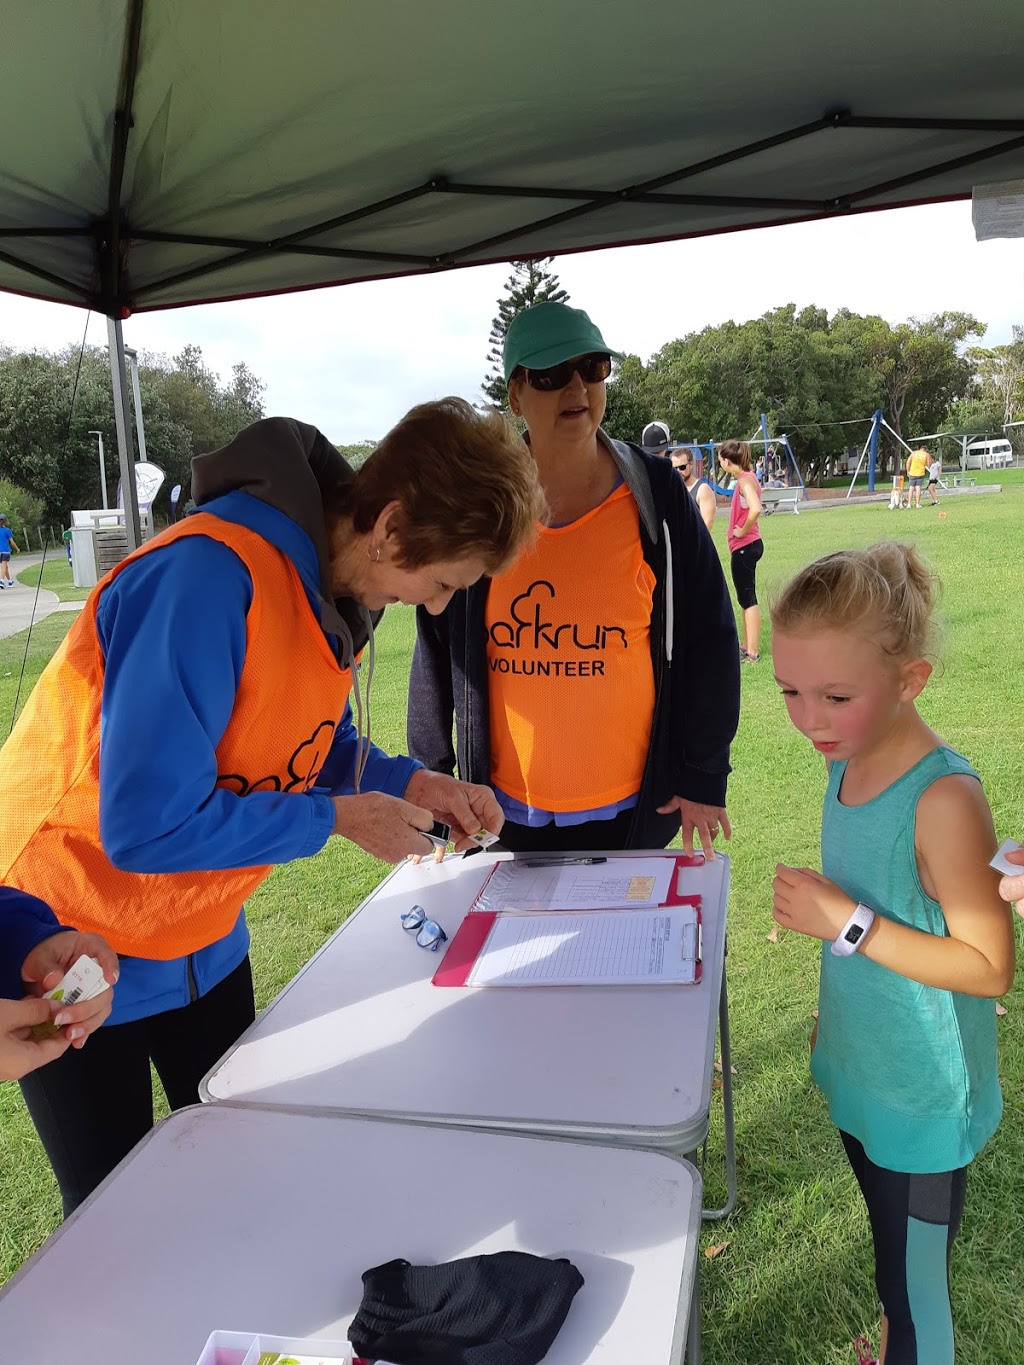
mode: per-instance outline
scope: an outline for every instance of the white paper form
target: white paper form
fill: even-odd
[[[551,866],[531,867],[521,860],[498,863],[473,906],[474,910],[497,911],[536,911],[582,909],[595,910],[617,908],[654,908],[662,906],[669,897],[676,858],[667,854],[663,857],[617,859],[613,857],[591,865],[552,862]]]
[[[700,935],[697,909],[691,905],[660,910],[499,914],[466,982],[470,986],[693,984],[698,978]]]

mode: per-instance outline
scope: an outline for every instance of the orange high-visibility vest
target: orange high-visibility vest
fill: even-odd
[[[349,692],[351,673],[339,665],[310,606],[294,563],[280,550],[249,529],[207,514],[196,514],[164,532],[130,556],[100,582],[38,682],[3,752],[4,818],[0,825],[0,881],[48,901],[62,923],[102,934],[120,954],[167,960],[197,951],[230,933],[244,899],[270,874],[270,866],[155,874],[120,871],[112,864],[101,846],[99,827],[100,722],[104,661],[97,633],[96,613],[101,591],[132,561],[188,536],[203,535],[228,545],[247,567],[252,579],[252,599],[246,622],[246,653],[232,714],[217,750],[217,787],[230,789],[243,798],[253,790],[303,793],[312,786],[328,752]]]
[[[490,583],[486,608],[488,684],[492,780],[497,788],[524,804],[555,812],[591,810],[624,800],[640,791],[650,742],[655,698],[650,629],[655,577],[643,554],[637,506],[627,486],[621,484],[600,506],[568,526],[542,528],[535,546]]]

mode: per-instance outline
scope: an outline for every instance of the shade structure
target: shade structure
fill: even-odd
[[[625,243],[657,240],[966,196],[974,184],[1024,177],[1024,6],[1017,0],[931,1],[744,0],[520,1],[508,7],[467,0],[296,0],[279,5],[223,0],[6,0],[0,74],[0,288],[94,308],[108,315]]]

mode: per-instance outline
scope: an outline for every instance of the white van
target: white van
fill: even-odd
[[[1012,448],[1009,439],[971,441],[966,448],[966,469],[991,469],[1007,467],[1012,463]]]

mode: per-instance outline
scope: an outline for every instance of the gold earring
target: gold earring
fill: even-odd
[[[371,562],[379,563],[381,558],[381,549],[379,545],[376,545],[372,547],[367,546],[367,558],[371,560]],[[371,555],[371,547],[376,552]]]

